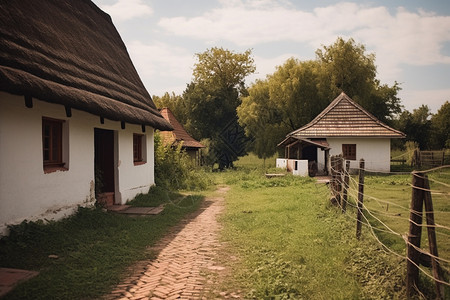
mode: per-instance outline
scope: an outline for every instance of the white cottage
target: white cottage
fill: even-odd
[[[313,120],[304,126],[288,134],[286,138],[278,146],[285,146],[285,158],[278,161],[281,166],[291,161],[308,161],[310,174],[314,175],[316,172],[329,174],[329,156],[342,154],[345,159],[350,160],[350,168],[359,168],[358,162],[362,157],[365,161],[365,169],[386,173],[390,171],[390,142],[392,138],[404,138],[405,134],[388,126],[380,121],[342,92],[338,97]]]
[[[44,1],[23,0],[19,1],[1,1],[0,7],[0,232],[4,232],[7,224],[16,224],[24,220],[57,219],[72,213],[78,206],[92,205],[95,201],[96,194],[108,195],[112,204],[123,204],[139,193],[147,192],[154,183],[154,154],[153,139],[154,129],[171,130],[172,126],[161,116],[135,70],[125,47],[109,16],[89,0],[48,0]]]

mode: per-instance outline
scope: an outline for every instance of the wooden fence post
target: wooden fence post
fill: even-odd
[[[344,178],[343,188],[342,205],[342,212],[345,213],[346,211],[347,201],[348,197],[349,179],[349,173],[350,161],[348,160],[347,159],[346,164]]]
[[[339,156],[332,156],[331,159],[331,168],[332,166],[331,174],[332,176],[330,185],[332,194],[332,198],[331,200],[333,204],[335,204],[340,205],[341,203],[340,197],[341,187],[340,182],[342,181],[338,178],[340,177],[340,172],[342,163],[341,162],[342,158]]]
[[[341,196],[342,188],[342,183],[343,163],[343,159],[342,155],[338,155],[337,158],[337,172],[336,191],[336,198],[338,205],[342,206],[342,194]]]
[[[407,253],[408,260],[407,261],[407,278],[406,286],[408,299],[411,299],[415,293],[415,287],[418,288],[419,276],[419,271],[418,266],[420,262],[420,253],[414,247],[420,248],[423,201],[423,193],[424,183],[423,178],[424,174],[420,172],[412,172],[412,193],[410,209],[410,221],[408,238]]]
[[[336,156],[331,156],[330,160],[331,168],[331,178],[330,182],[331,196],[331,202],[335,201],[335,190],[336,172]]]
[[[438,257],[438,252],[436,238],[434,216],[434,212],[429,182],[427,175],[424,175],[424,188],[423,192],[424,196],[425,212],[426,217],[429,246],[431,257],[432,273],[435,280],[436,294],[436,299],[444,299],[444,289],[438,280],[443,281],[439,262],[436,258]]]
[[[359,170],[359,174],[358,195],[357,216],[357,226],[356,235],[357,239],[360,239],[362,223],[362,210],[363,204],[364,184],[364,170],[365,164],[364,159],[360,159]]]

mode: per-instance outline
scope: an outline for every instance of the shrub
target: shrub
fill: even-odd
[[[194,161],[181,149],[181,144],[177,147],[173,147],[163,144],[159,134],[155,134],[155,180],[156,184],[169,190],[178,190],[182,189],[195,190],[202,190],[207,188],[211,183],[209,176],[206,176],[206,171],[200,167],[196,166]]]

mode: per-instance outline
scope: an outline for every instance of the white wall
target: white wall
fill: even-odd
[[[0,235],[5,229],[7,224],[17,224],[24,220],[51,219],[58,219],[68,215],[75,211],[78,206],[90,206],[95,202],[94,179],[94,127],[114,130],[117,147],[116,160],[116,203],[123,203],[133,198],[136,194],[147,191],[154,182],[154,163],[153,128],[146,126],[146,137],[147,163],[139,166],[134,166],[133,159],[133,133],[142,133],[141,126],[128,124],[123,131],[120,127],[120,122],[105,120],[105,124],[100,124],[100,117],[72,109],[72,117],[66,117],[64,106],[49,103],[33,99],[33,108],[25,108],[24,97],[0,92]],[[69,158],[67,171],[58,171],[51,173],[44,173],[43,166],[42,139],[42,116],[65,120],[68,127],[68,139],[66,143],[66,151]]]
[[[342,144],[356,144],[356,160],[352,160],[350,164],[350,168],[359,168],[359,162],[362,157],[365,161],[365,169],[380,172],[390,172],[390,138],[327,138],[327,141],[330,146],[330,156],[342,154]],[[318,163],[319,169],[323,168],[324,162],[324,152],[318,149]]]
[[[154,184],[154,131],[152,128],[146,127],[146,132],[142,133],[141,126],[129,124],[126,124],[126,130],[118,130],[118,148],[119,157],[118,170],[118,185],[116,181],[116,203],[120,204],[124,204],[128,201],[133,199],[137,194],[148,192],[150,186]],[[146,163],[141,165],[134,165],[133,158],[133,133],[145,134],[145,138],[146,146],[144,147],[146,151]],[[121,197],[117,198],[120,192]]]

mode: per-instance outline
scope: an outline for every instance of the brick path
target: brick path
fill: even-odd
[[[118,285],[105,299],[209,299],[212,291],[208,290],[206,274],[223,271],[224,267],[216,264],[214,258],[217,250],[220,246],[217,235],[220,226],[216,218],[223,211],[224,194],[228,191],[228,187],[222,187],[218,189],[219,196],[205,199],[204,204],[199,213],[194,219],[187,220],[182,224],[179,231],[171,233],[161,240],[153,250],[160,251],[155,260],[142,262],[134,267],[134,275]]]

